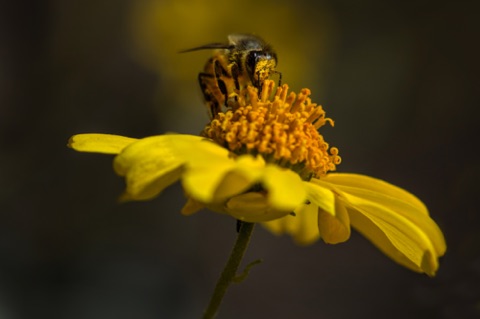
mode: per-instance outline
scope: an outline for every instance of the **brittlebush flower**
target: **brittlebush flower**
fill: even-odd
[[[302,90],[298,95],[289,92],[285,84],[273,94],[273,81],[266,81],[259,97],[256,89],[250,87],[230,98],[228,111],[217,113],[200,136],[169,134],[137,139],[105,134],[78,134],[70,139],[69,146],[77,151],[115,154],[114,171],[126,179],[126,189],[121,198],[125,200],[149,200],[174,183],[180,180],[188,200],[181,213],[189,215],[205,207],[216,212],[229,215],[241,221],[261,223],[274,234],[290,234],[298,244],[311,244],[321,237],[325,243],[336,244],[349,240],[352,226],[394,261],[414,271],[433,276],[439,267],[438,260],[445,252],[446,246],[442,232],[431,218],[425,205],[415,196],[400,188],[381,180],[357,174],[333,173],[340,161],[337,148],[329,147],[317,130],[325,124],[333,125],[333,121],[326,117],[322,107],[311,102],[309,89]]]

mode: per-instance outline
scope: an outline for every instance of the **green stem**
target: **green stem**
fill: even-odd
[[[208,306],[204,314],[203,319],[209,319],[214,318],[217,312],[228,287],[233,282],[237,272],[237,270],[246,250],[255,224],[253,223],[241,222],[237,238],[230,256],[220,277],[217,282],[215,289]]]

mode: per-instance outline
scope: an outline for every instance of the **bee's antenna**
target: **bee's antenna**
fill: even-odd
[[[219,43],[210,43],[212,44],[208,44],[197,47],[192,48],[179,51],[178,53],[185,53],[195,51],[211,49],[231,49],[235,46],[229,45],[231,44]]]
[[[282,80],[282,73],[278,71],[274,70],[272,73],[278,74],[279,78],[278,82],[278,86],[281,86]]]

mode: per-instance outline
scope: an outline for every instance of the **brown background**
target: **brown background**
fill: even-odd
[[[110,156],[79,154],[64,147],[69,136],[81,132],[105,132],[138,137],[170,132],[197,133],[206,120],[195,78],[208,54],[176,57],[153,69],[141,58],[131,32],[133,1],[0,1],[0,318],[122,319],[127,318],[199,318],[235,237],[235,221],[206,211],[187,218],[178,213],[184,201],[179,185],[171,188],[153,202],[116,204],[124,182],[112,173]],[[267,35],[277,49],[284,80],[296,88],[310,86],[314,98],[336,122],[335,128],[324,132],[328,141],[339,148],[344,161],[338,171],[361,173],[381,178],[412,191],[426,203],[433,217],[444,231],[449,248],[434,280],[397,266],[356,233],[346,244],[331,246],[320,243],[307,247],[296,247],[289,238],[273,236],[258,226],[245,261],[261,258],[265,261],[253,269],[247,281],[230,289],[218,318],[475,318],[480,315],[480,247],[478,198],[480,167],[476,152],[479,134],[479,18],[473,2],[425,1],[411,2],[391,1],[293,1],[247,1],[220,13],[213,4],[205,11],[216,32],[197,39],[190,34],[205,23],[193,18],[204,14],[177,7],[165,29],[176,37],[158,34],[159,52],[174,53],[184,48],[223,40],[229,32],[253,31]],[[175,81],[175,94],[170,90],[176,68],[185,74],[186,82]],[[174,19],[178,12],[191,14],[192,18],[182,20]],[[296,55],[288,53],[290,43],[298,43]],[[276,15],[281,8],[290,19]],[[253,14],[263,15],[264,19],[252,18]]]

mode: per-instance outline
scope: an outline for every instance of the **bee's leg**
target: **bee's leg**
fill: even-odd
[[[278,86],[281,86],[282,80],[282,73],[277,71],[274,72],[277,73],[279,75]]]
[[[227,108],[228,97],[228,93],[226,85],[223,79],[221,78],[226,77],[230,77],[227,71],[220,63],[218,60],[215,60],[214,65],[215,75],[218,87],[223,95],[225,96],[225,105]]]
[[[260,97],[262,92],[263,84],[262,82],[261,84],[260,77],[260,73],[259,71],[257,73],[256,72],[257,78],[254,84],[255,88],[256,86],[258,90],[258,96]]]
[[[227,89],[225,83],[222,79],[217,79],[217,83],[218,87],[224,96],[224,104],[227,108],[228,94]]]
[[[201,72],[203,73],[199,73],[198,78],[199,84],[206,104],[209,111],[210,118],[213,118],[217,113],[221,111],[221,109],[218,102],[215,98],[214,94],[208,89],[208,84],[207,84],[209,80],[211,81],[213,77],[211,74],[205,73]]]
[[[238,80],[240,73],[238,65],[236,63],[232,63],[231,68],[231,70],[232,76],[234,80],[235,88],[238,90],[240,90],[239,80]]]
[[[201,91],[204,96],[205,100],[207,100],[209,95],[208,86],[206,82],[208,82],[207,78],[212,78],[212,76],[210,74],[201,72],[203,73],[201,73],[198,74],[198,80]]]

